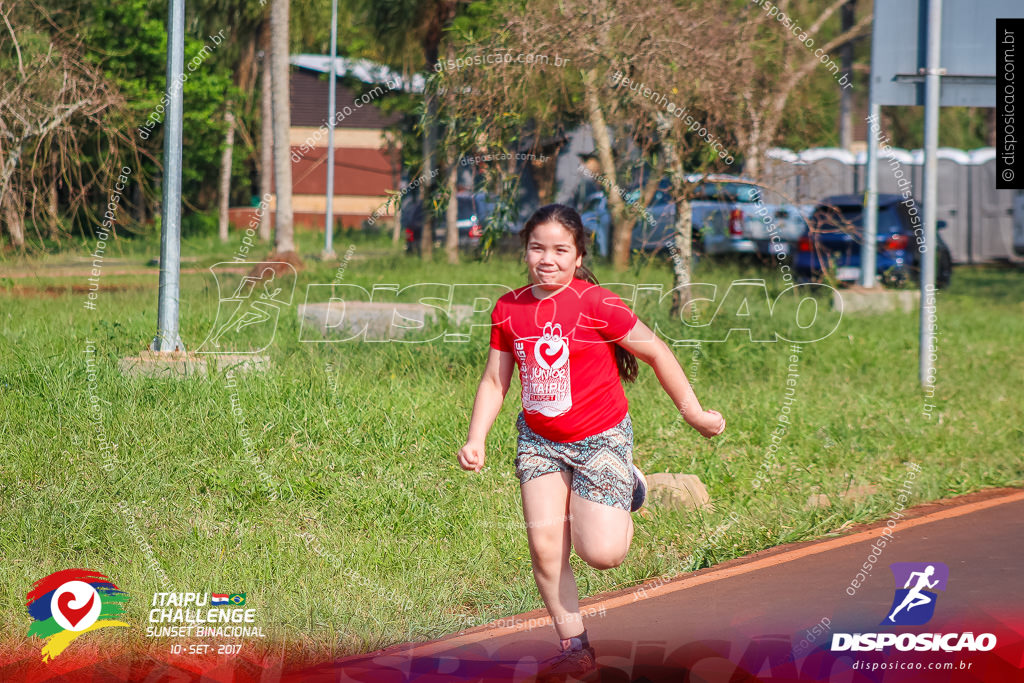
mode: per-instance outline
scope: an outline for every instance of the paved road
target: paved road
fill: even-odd
[[[861,681],[981,681],[996,683],[1024,681],[1024,491],[1004,488],[913,508],[891,528],[883,521],[831,539],[776,548],[677,578],[587,600],[584,606],[599,613],[585,620],[601,668],[586,681],[647,682],[835,681],[855,683]],[[539,611],[428,643],[407,644],[286,675],[285,680],[443,683],[462,681],[532,681],[537,661],[556,653],[557,642],[549,620]],[[945,590],[936,590],[934,617],[920,626],[880,626],[893,604],[895,585],[891,562],[944,563],[949,571]],[[881,652],[831,652],[831,636],[837,633],[967,633],[996,635],[996,647],[988,652],[898,652],[892,645]],[[882,548],[878,539],[890,539]]]

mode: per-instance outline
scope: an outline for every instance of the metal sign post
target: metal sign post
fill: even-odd
[[[150,347],[151,351],[162,352],[186,351],[179,335],[181,206],[181,178],[182,156],[184,34],[184,0],[170,0],[168,15],[167,67],[166,76],[168,103],[166,109],[164,147],[164,165],[162,189],[161,230],[161,248],[158,305],[158,331]]]
[[[920,263],[921,288],[919,370],[922,387],[934,377],[933,359],[934,333],[931,317],[935,313],[934,292],[937,240],[936,236],[939,106],[995,107],[996,96],[995,31],[996,18],[1019,16],[1021,0],[875,0],[871,65],[871,115],[877,116],[880,105],[925,106],[923,215],[924,249]],[[865,244],[862,253],[862,282],[866,285],[876,274],[866,268],[868,261],[874,261],[877,204],[866,208]],[[867,202],[877,202],[877,153],[869,126],[868,135],[869,170]]]
[[[867,137],[867,156],[866,163],[867,185],[865,201],[864,228],[863,241],[861,249],[861,285],[866,288],[874,287],[876,283],[877,216],[878,208],[878,142],[869,125]],[[879,122],[880,112],[880,106],[875,100],[875,90],[872,86],[869,95],[869,120]]]

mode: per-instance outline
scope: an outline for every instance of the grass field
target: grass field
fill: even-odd
[[[117,359],[143,349],[156,332],[156,268],[151,274],[103,275],[95,312],[83,309],[85,278],[44,276],[61,259],[47,258],[30,263],[0,262],[5,272],[35,268],[38,277],[0,279],[0,630],[16,638],[28,629],[24,595],[34,581],[59,568],[87,567],[104,572],[132,596],[127,612],[141,641],[152,593],[164,590],[246,592],[270,636],[328,655],[362,651],[409,639],[423,639],[542,606],[533,581],[513,464],[519,383],[516,379],[488,441],[488,465],[480,475],[463,472],[456,463],[487,349],[483,333],[469,343],[300,343],[295,305],[283,309],[266,373],[236,376],[236,387],[222,375],[174,381],[122,377]],[[828,338],[802,346],[788,430],[774,459],[766,455],[788,385],[789,345],[740,339],[676,349],[704,406],[721,411],[729,422],[725,436],[707,442],[683,422],[648,367],[628,390],[636,437],[635,461],[647,472],[693,472],[707,484],[716,509],[702,513],[655,510],[652,518],[639,518],[632,549],[623,566],[601,573],[573,558],[583,596],[709,565],[777,544],[823,536],[849,524],[888,516],[910,462],[922,466],[911,493],[912,503],[1023,482],[1024,280],[1018,271],[961,268],[938,298],[938,372],[930,420],[917,378],[917,315],[846,316]],[[341,281],[347,284],[480,283],[525,284],[524,268],[511,257],[453,267],[388,253],[387,243],[357,240]],[[183,275],[181,335],[192,348],[199,344],[212,326],[219,298],[211,275]],[[773,297],[784,288],[774,272],[702,264],[694,279],[726,287],[735,279],[766,277]],[[192,239],[182,249],[198,268],[229,258],[237,246]],[[620,276],[596,267],[602,281],[668,284],[668,269],[652,264]],[[311,262],[299,276],[295,302],[302,303],[306,283],[330,283],[339,265]],[[155,253],[152,242],[106,253],[140,268]],[[839,498],[850,486],[871,484],[878,493],[857,501]],[[828,493],[832,507],[806,509],[809,495]],[[312,234],[299,241],[304,254],[319,251]],[[252,454],[244,450],[239,421],[251,437]],[[760,487],[752,483],[765,464],[768,473]],[[334,246],[341,255],[350,243],[343,235]],[[662,314],[637,307],[648,322]],[[101,447],[103,438],[113,445],[114,460]],[[770,323],[755,306],[756,324]]]

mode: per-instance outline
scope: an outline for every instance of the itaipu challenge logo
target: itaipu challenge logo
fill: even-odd
[[[44,662],[56,658],[77,638],[85,633],[107,627],[130,627],[128,623],[115,619],[123,614],[128,595],[101,573],[86,569],[67,569],[50,574],[35,583],[27,595],[27,612],[33,620],[27,635],[43,638],[45,642],[41,650]]]

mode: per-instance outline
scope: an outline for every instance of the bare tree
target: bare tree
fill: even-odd
[[[644,202],[628,203],[624,187],[632,183],[631,169],[641,160],[649,168],[667,168],[675,207],[675,243],[671,253],[676,286],[689,282],[692,230],[689,198],[697,184],[687,182],[687,175],[726,170],[742,155],[748,163],[747,174],[758,174],[760,158],[782,129],[786,104],[806,75],[821,63],[816,55],[757,5],[720,0],[684,4],[665,1],[639,4],[626,0],[537,0],[505,9],[500,31],[482,38],[464,38],[457,49],[464,59],[501,51],[542,56],[545,65],[516,71],[476,65],[445,75],[446,87],[460,94],[447,115],[474,124],[472,132],[500,145],[521,138],[525,127],[537,133],[581,119],[590,123],[601,179],[613,217],[613,264],[620,269],[628,265],[633,227],[642,214]],[[802,11],[816,18],[807,30],[823,30],[830,17],[848,0],[809,0],[799,0],[784,7],[787,12]],[[826,52],[862,34],[871,20],[869,15],[821,46]],[[648,202],[660,177],[659,170],[642,190],[643,200]]]
[[[821,55],[837,55],[840,48],[870,32],[873,13],[867,10],[849,29],[841,30],[831,39],[826,38],[824,29],[835,13],[848,4],[850,0],[831,0],[821,9],[821,0],[797,0],[791,3],[778,3],[796,26],[806,23],[806,29],[797,34],[752,2],[747,8],[748,18],[743,22],[744,44],[757,45],[760,58],[755,78],[750,78],[742,86],[741,93],[746,122],[736,130],[740,149],[745,157],[744,172],[755,178],[759,176],[765,153],[775,143],[782,125],[787,105],[801,83],[817,68],[832,73],[839,72],[840,65],[829,59],[821,62]]]
[[[514,152],[523,151],[524,142],[554,136],[566,122],[579,118],[570,102],[570,94],[557,77],[551,79],[555,68],[538,64],[536,71],[522,65],[488,65],[483,59],[504,51],[514,55],[518,49],[506,31],[481,32],[470,26],[464,35],[455,30],[450,34],[445,56],[427,82],[426,96],[428,103],[424,125],[427,130],[438,128],[446,132],[442,143],[446,153],[448,196],[448,253],[453,254],[457,240],[457,170],[454,166],[467,154],[473,154],[475,160],[469,166],[475,177],[482,177],[482,188],[500,197],[498,206],[486,225],[480,245],[481,255],[487,257],[502,229],[518,218],[513,211],[519,192],[519,180]],[[507,153],[507,163],[498,160]]]
[[[463,69],[449,85],[461,94],[457,104],[459,120],[489,121],[486,133],[501,140],[517,137],[504,129],[504,121],[521,127],[527,120],[535,130],[548,130],[572,119],[589,121],[601,170],[599,183],[605,190],[613,217],[613,264],[622,269],[628,264],[633,226],[642,215],[643,204],[628,205],[624,185],[630,181],[628,170],[635,160],[625,159],[622,151],[630,142],[651,167],[670,169],[677,201],[685,201],[684,164],[695,170],[724,168],[731,128],[738,123],[736,104],[739,83],[749,77],[750,50],[737,41],[736,10],[717,2],[680,8],[667,2],[638,5],[626,0],[540,0],[505,13],[499,45],[460,45],[459,54],[500,50],[541,55],[544,66],[521,71],[496,83],[490,68]],[[688,282],[690,250],[689,208],[684,204],[677,213],[677,227],[682,233],[674,259],[677,281]],[[649,200],[660,177],[651,177],[642,196]]]
[[[618,174],[612,148],[612,143],[602,105],[600,91],[600,78],[596,68],[588,68],[583,73],[584,98],[586,110],[598,157],[606,183],[608,203],[612,211],[613,225],[611,250],[613,263],[620,268],[625,267],[628,262],[631,239],[629,216],[622,190],[617,181]]]
[[[134,142],[112,123],[123,116],[125,108],[123,98],[98,69],[84,58],[84,51],[71,26],[54,35],[34,23],[36,16],[18,12],[19,7],[0,2],[0,198],[0,213],[12,244],[22,249],[26,242],[26,218],[33,223],[49,221],[52,226],[57,203],[57,182],[69,189],[64,199],[72,213],[81,209],[92,219],[96,215],[89,205],[94,189],[110,193],[120,168],[116,161],[135,151]],[[83,139],[87,137],[98,139],[109,148],[108,156],[113,162],[98,169],[88,166],[79,150]]]

